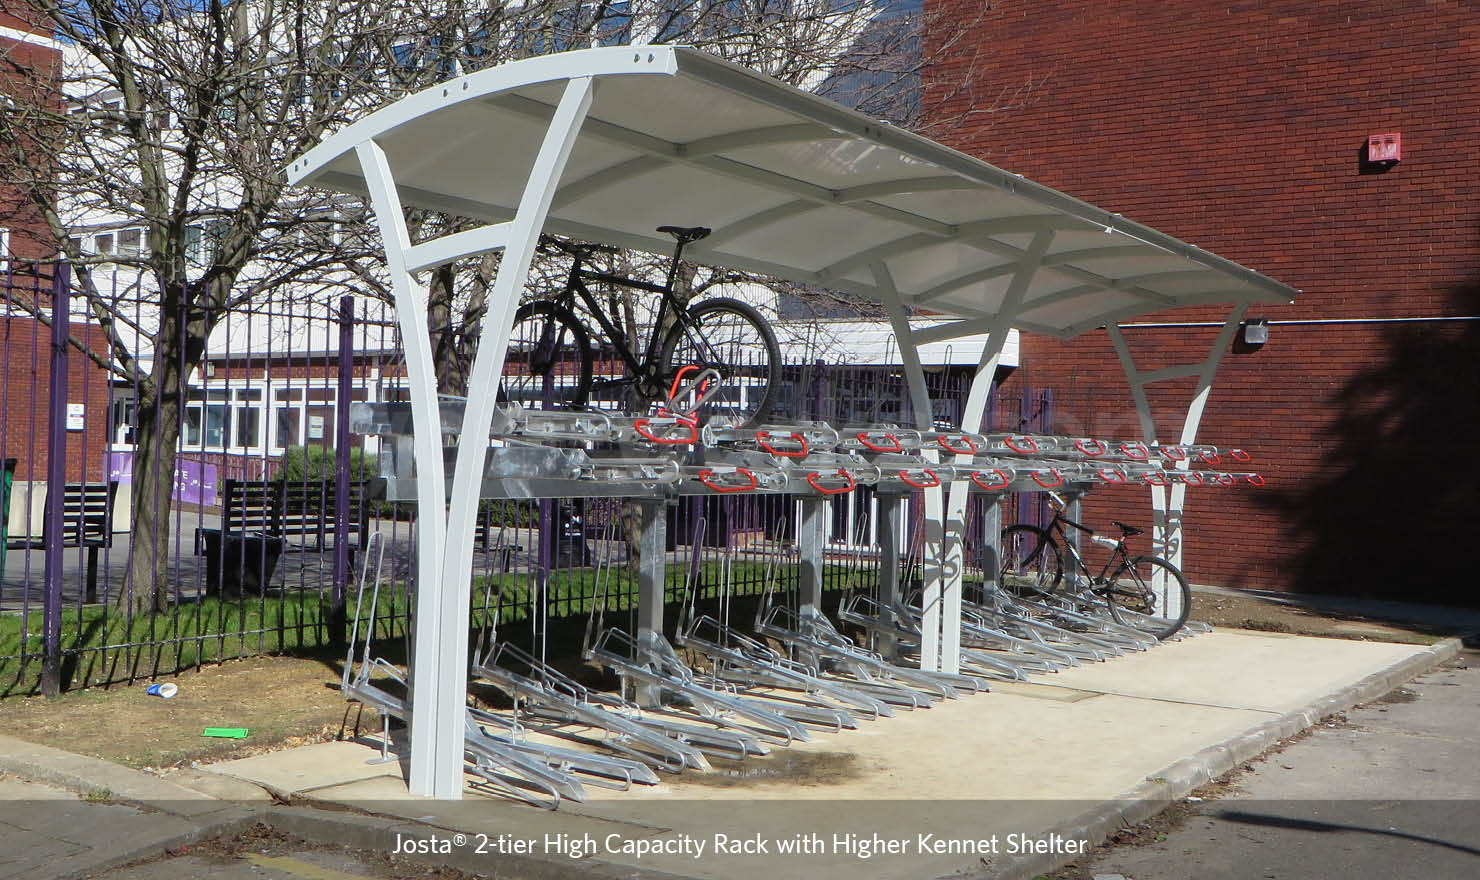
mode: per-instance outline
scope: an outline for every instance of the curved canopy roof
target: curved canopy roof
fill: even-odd
[[[354,149],[374,139],[387,157],[403,204],[498,222],[512,218],[540,143],[567,79],[591,76],[598,87],[552,203],[546,229],[590,241],[667,253],[672,242],[652,231],[660,225],[709,226],[714,234],[685,250],[695,260],[855,293],[877,301],[897,293],[902,304],[967,319],[972,331],[997,323],[1064,337],[1150,312],[1188,305],[1290,301],[1295,290],[1222,258],[941,145],[694,49],[649,45],[595,49],[527,59],[461,77],[395,102],[338,132],[287,168],[290,181],[361,194],[367,190]]]

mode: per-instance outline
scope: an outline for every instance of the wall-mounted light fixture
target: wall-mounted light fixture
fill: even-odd
[[[1245,319],[1241,324],[1234,341],[1233,353],[1247,353],[1259,350],[1269,341],[1269,319],[1261,317]]]
[[[1402,139],[1400,131],[1369,135],[1360,152],[1361,171],[1368,174],[1385,172],[1399,163],[1402,158]]]

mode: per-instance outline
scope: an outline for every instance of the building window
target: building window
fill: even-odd
[[[210,451],[260,449],[260,439],[262,435],[262,390],[258,388],[193,388],[188,391],[182,423],[181,446],[186,448]]]
[[[119,257],[139,257],[144,253],[143,242],[143,231],[139,229],[128,229],[119,231],[117,242]]]
[[[10,233],[8,229],[0,227],[0,268],[5,268],[8,264],[10,256]]]

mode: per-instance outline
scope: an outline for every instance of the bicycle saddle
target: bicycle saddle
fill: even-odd
[[[1125,536],[1128,537],[1143,534],[1144,530],[1136,527],[1127,525],[1117,521],[1112,521],[1112,524],[1120,528]]]
[[[681,243],[687,243],[700,240],[710,235],[712,230],[706,227],[692,227],[660,226],[656,231],[672,235]]]

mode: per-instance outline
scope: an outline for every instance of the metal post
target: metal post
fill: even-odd
[[[67,349],[69,334],[70,299],[70,266],[63,262],[53,263],[52,333],[50,363],[50,376],[47,490],[45,502],[43,660],[41,686],[43,695],[56,697],[60,692],[62,581],[67,436],[65,423],[68,373]]]
[[[827,517],[829,512],[830,497],[805,497],[800,500],[802,511],[798,533],[800,610],[805,614],[810,609],[820,614],[822,610],[823,570],[823,552],[826,542]]]
[[[666,501],[659,499],[641,499],[634,502],[637,508],[640,533],[638,544],[639,562],[637,574],[638,589],[637,640],[640,651],[664,634],[665,573],[666,553]],[[660,703],[660,694],[652,686],[639,686],[636,699],[642,707],[657,707]]]
[[[1068,553],[1071,558],[1066,558],[1064,566],[1064,589],[1072,593],[1077,591],[1080,587],[1077,567],[1070,562],[1073,556],[1083,557],[1082,533],[1078,529],[1068,528],[1064,530]],[[1081,499],[1085,491],[1083,487],[1073,486],[1067,488],[1062,494],[1065,503],[1063,516],[1074,522],[1082,522],[1082,508]]]
[[[878,601],[884,608],[892,608],[902,597],[900,585],[900,552],[903,508],[905,496],[881,493],[876,495],[877,502],[879,561],[879,590]],[[894,656],[895,640],[890,634],[879,634],[872,647],[888,659]]]
[[[349,415],[353,365],[353,297],[345,295],[340,302],[338,350],[338,377],[335,438],[336,466],[334,525],[333,582],[329,620],[330,643],[337,649],[345,647],[346,619],[346,589],[349,582],[349,550],[348,546],[351,466]]]
[[[1002,501],[1004,496],[994,493],[985,495],[982,516],[982,525],[984,530],[981,566],[984,580],[983,589],[985,595],[989,596],[1001,586],[998,582],[1001,565]]]

